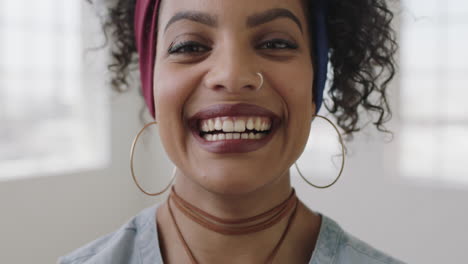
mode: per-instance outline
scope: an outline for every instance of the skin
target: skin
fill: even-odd
[[[313,71],[308,30],[302,3],[298,0],[242,0],[230,1],[208,0],[172,0],[163,2],[159,12],[157,49],[154,76],[154,86],[156,114],[161,138],[166,152],[177,167],[175,188],[180,195],[200,208],[216,216],[224,218],[244,218],[264,212],[286,199],[291,191],[289,169],[303,151],[309,135],[310,126],[315,109],[312,98]],[[187,126],[187,120],[197,112],[210,105],[248,103],[263,107],[277,114],[281,119],[281,125],[270,142],[258,150],[246,153],[217,154],[204,150],[194,138]],[[175,217],[190,248],[200,263],[221,263],[227,259],[235,263],[263,263],[277,242],[286,225],[287,218],[269,229],[244,236],[226,236],[204,229],[174,209]],[[300,203],[297,214],[290,231],[273,263],[308,263],[314,248],[320,224],[320,217]],[[158,210],[157,224],[159,229],[162,252],[165,263],[190,263],[187,257],[164,204]],[[302,24],[302,30],[293,20],[282,17],[252,28],[246,26],[247,17],[273,8],[284,8],[292,12]],[[176,12],[189,10],[207,13],[218,18],[215,27],[188,20],[180,20],[165,28],[168,22]],[[185,41],[195,41],[191,53],[167,54],[171,44],[177,44]],[[280,39],[297,45],[297,49],[281,49],[283,41],[269,48],[265,43]],[[264,84],[261,90],[254,89],[260,83],[256,72],[263,72]]]

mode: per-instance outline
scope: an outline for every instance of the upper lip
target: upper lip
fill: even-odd
[[[239,103],[237,104],[219,104],[210,106],[203,109],[192,116],[188,119],[191,126],[195,126],[198,120],[208,119],[216,117],[229,116],[260,116],[271,117],[272,121],[276,121],[280,119],[277,114],[265,108],[256,105],[244,103]]]

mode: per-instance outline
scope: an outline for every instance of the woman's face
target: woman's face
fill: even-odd
[[[157,49],[154,76],[154,87],[156,115],[163,144],[170,158],[185,176],[206,189],[219,193],[241,194],[253,191],[288,175],[289,168],[301,154],[308,138],[312,116],[315,111],[312,98],[313,72],[308,29],[301,0],[242,0],[230,1],[208,0],[167,0],[162,3],[159,15]],[[256,72],[262,72],[264,82],[259,90],[260,76]]]

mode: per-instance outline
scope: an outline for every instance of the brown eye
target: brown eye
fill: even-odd
[[[194,55],[203,53],[211,50],[211,48],[209,48],[196,42],[192,41],[184,41],[186,42],[182,42],[172,45],[168,50],[168,54],[194,54]]]
[[[273,49],[273,50],[277,49],[281,50],[286,49],[297,49],[298,47],[297,45],[289,41],[281,39],[274,39],[267,41],[258,46],[259,49]]]

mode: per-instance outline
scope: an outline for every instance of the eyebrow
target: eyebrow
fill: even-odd
[[[302,25],[299,19],[292,12],[287,9],[281,8],[273,8],[257,14],[252,15],[247,18],[246,25],[248,27],[255,27],[272,21],[279,18],[288,18],[297,24],[301,32],[303,32]],[[206,13],[198,11],[182,11],[176,13],[168,22],[165,27],[164,31],[168,31],[167,30],[169,26],[177,21],[182,20],[188,20],[196,22],[212,27],[217,27],[218,23],[218,20],[216,16]]]
[[[292,12],[287,9],[281,8],[273,8],[275,9],[270,9],[260,13],[249,16],[247,19],[246,25],[249,27],[253,27],[270,22],[271,21],[280,18],[288,18],[290,19],[297,24],[301,32],[303,31],[301,22],[300,21]]]
[[[169,21],[166,25],[164,31],[166,31],[170,25],[180,20],[190,20],[196,22],[213,27],[217,27],[217,17],[214,16],[207,13],[196,11],[183,11],[175,14]]]

